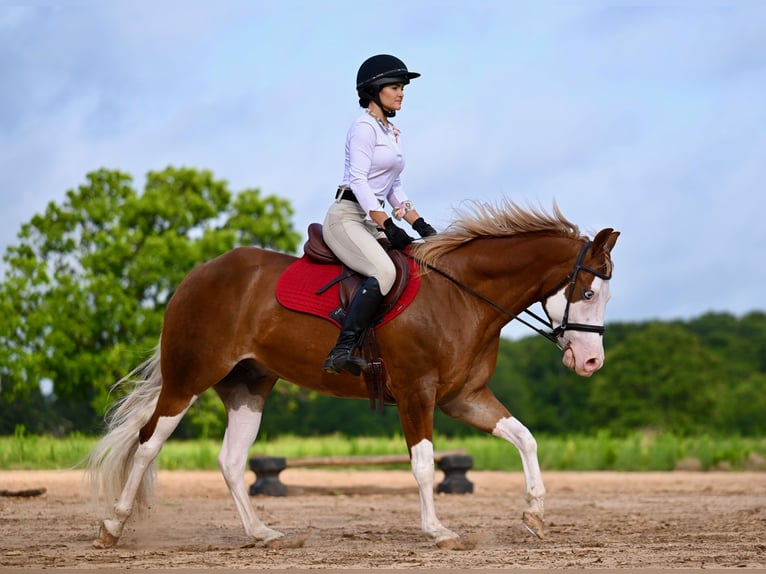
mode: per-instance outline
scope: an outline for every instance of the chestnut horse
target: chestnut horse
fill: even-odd
[[[502,327],[532,304],[541,302],[553,331],[547,334],[563,351],[563,363],[581,376],[590,376],[603,365],[602,335],[612,267],[610,253],[620,233],[607,227],[590,240],[554,206],[553,215],[539,209],[523,209],[506,199],[497,204],[472,203],[441,233],[409,248],[423,270],[419,293],[405,312],[377,329],[378,350],[386,362],[386,392],[396,403],[420,496],[422,529],[442,548],[456,547],[461,538],[442,524],[435,513],[433,422],[435,409],[513,444],[522,456],[527,506],[521,521],[534,535],[543,536],[543,502],[545,491],[538,462],[536,441],[528,429],[503,406],[486,385],[495,367]],[[295,256],[252,247],[237,248],[194,269],[179,285],[166,309],[160,342],[155,355],[125,379],[135,386],[119,401],[108,416],[108,432],[88,455],[93,488],[102,489],[108,503],[115,501],[111,517],[102,521],[95,547],[111,547],[117,542],[134,507],[145,502],[153,486],[155,458],[187,410],[203,391],[212,386],[226,406],[227,426],[218,462],[248,536],[269,546],[280,546],[283,534],[266,526],[255,514],[244,481],[249,449],[257,437],[265,402],[278,378],[336,397],[369,398],[363,377],[325,374],[321,366],[337,335],[337,327],[327,320],[284,309],[275,297],[275,285]]]

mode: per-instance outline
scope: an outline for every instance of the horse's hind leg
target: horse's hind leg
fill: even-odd
[[[132,462],[129,473],[118,499],[113,508],[113,517],[103,521],[99,531],[99,536],[92,544],[98,548],[106,548],[114,546],[121,535],[126,522],[132,513],[139,489],[144,481],[146,472],[156,458],[164,444],[197,397],[192,395],[185,406],[178,414],[162,416],[162,395],[157,408],[148,423],[143,426],[140,431],[138,444],[132,457]],[[131,461],[129,456],[125,462]]]
[[[237,366],[227,378],[214,387],[224,403],[227,414],[227,425],[221,451],[218,458],[218,463],[242,521],[247,534],[253,538],[268,543],[282,537],[282,533],[269,528],[259,519],[254,510],[247,491],[244,480],[249,449],[257,437],[261,421],[264,403],[277,379],[275,375],[260,373],[253,364],[242,364]]]
[[[438,405],[445,414],[469,424],[479,429],[506,440],[513,444],[520,454],[526,485],[525,497],[528,506],[522,516],[523,524],[531,533],[540,538],[544,536],[544,524],[543,520],[545,491],[537,455],[537,443],[531,432],[502,405],[486,386],[468,396],[459,396],[446,405]]]

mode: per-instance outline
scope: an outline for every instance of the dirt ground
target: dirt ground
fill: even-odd
[[[103,513],[91,505],[81,471],[41,472],[0,471],[0,491],[46,488],[45,494],[33,497],[0,496],[0,567],[7,568],[105,569],[109,568],[268,569],[469,569],[525,568],[529,569],[652,568],[766,568],[766,473],[749,472],[595,473],[546,473],[546,533],[539,541],[522,528],[523,476],[519,473],[469,471],[468,477],[474,484],[473,495],[437,495],[437,512],[443,524],[475,544],[472,549],[442,551],[420,531],[418,496],[410,471],[363,471],[288,469],[280,476],[289,489],[288,497],[252,497],[257,513],[267,524],[304,543],[298,548],[269,549],[248,541],[219,472],[160,472],[157,501],[142,520],[132,517],[117,547],[101,551],[91,546]],[[248,472],[247,484],[254,482],[254,474]]]

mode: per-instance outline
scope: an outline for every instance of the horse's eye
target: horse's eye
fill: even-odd
[[[589,300],[593,298],[594,294],[595,294],[593,290],[586,290],[583,294],[584,299]]]

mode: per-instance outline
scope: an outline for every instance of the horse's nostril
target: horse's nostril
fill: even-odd
[[[590,372],[594,372],[601,368],[602,364],[601,359],[597,358],[591,358],[586,361],[585,365],[586,369]]]

